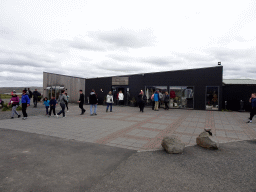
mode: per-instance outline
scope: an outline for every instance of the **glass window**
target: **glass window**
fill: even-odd
[[[194,90],[193,87],[183,86],[170,86],[169,88],[170,94],[169,92],[170,97],[169,106],[171,108],[194,108],[193,105]]]

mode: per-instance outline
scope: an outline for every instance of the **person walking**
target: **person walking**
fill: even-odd
[[[158,107],[159,105],[159,91],[157,90],[154,95],[155,106],[154,110],[157,111],[159,111]]]
[[[82,90],[79,90],[80,96],[78,103],[79,103],[79,107],[81,110],[81,114],[79,115],[83,115],[84,114],[86,110],[83,108],[84,102],[84,95]]]
[[[36,88],[35,91],[33,93],[33,99],[34,107],[36,108],[37,107],[38,97],[39,95],[40,97],[40,94],[37,90]]]
[[[140,110],[141,113],[142,111],[143,113],[145,104],[144,99],[144,94],[142,90],[141,91],[138,96],[138,102]]]
[[[65,94],[67,98],[67,102],[65,102],[66,108],[67,108],[67,112],[69,112],[68,107],[69,94],[68,96],[66,92]]]
[[[31,100],[32,96],[33,95],[31,90],[30,89],[29,87],[28,90],[28,95]]]
[[[22,109],[23,117],[23,118],[21,119],[26,120],[28,116],[26,110],[29,105],[30,105],[30,101],[29,97],[26,93],[26,90],[23,90],[23,92],[21,100]]]
[[[167,91],[165,93],[164,102],[165,106],[165,110],[169,110],[169,104],[168,106],[169,101],[169,97],[170,98]]]
[[[118,93],[119,105],[124,106],[124,95],[120,89],[119,95]]]
[[[253,120],[254,115],[256,115],[256,93],[252,93],[251,95],[251,99],[250,97],[249,102],[251,103],[252,107],[250,114],[250,117],[248,122],[246,123],[252,123],[252,118]]]
[[[48,118],[49,117],[51,116],[51,112],[53,111],[53,114],[56,115],[55,110],[57,103],[57,102],[54,97],[52,97],[49,104],[50,104],[50,109]]]
[[[48,115],[48,111],[50,104],[50,102],[46,96],[44,99],[43,105],[45,105],[46,111],[46,115]]]
[[[155,105],[154,96],[154,92],[151,97],[152,106],[152,110],[154,110]]]
[[[92,89],[92,93],[91,91],[89,98],[90,106],[90,114],[91,116],[96,115],[97,115],[96,110],[97,112],[97,105],[98,103],[96,94],[94,89]],[[93,108],[94,106],[94,113],[92,112]]]
[[[16,109],[18,107],[19,103],[19,98],[16,94],[16,92],[14,89],[12,97],[9,102],[7,106],[9,107],[11,103],[12,107],[12,109],[11,118],[12,119],[14,118],[14,114],[17,114],[19,119],[20,117],[20,116]]]
[[[59,101],[61,107],[61,111],[58,111],[60,112],[56,114],[56,115],[58,119],[58,116],[62,113],[63,114],[63,118],[67,117],[65,115],[65,103],[67,100],[65,93],[65,90],[62,90],[61,93],[62,93],[59,97],[58,101]]]
[[[108,109],[110,105],[110,112],[112,112],[112,104],[114,103],[113,98],[112,92],[110,90],[106,97],[106,101],[107,105],[106,112],[108,112]]]

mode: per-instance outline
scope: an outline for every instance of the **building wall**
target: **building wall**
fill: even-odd
[[[141,89],[145,91],[145,86],[194,86],[194,109],[203,110],[205,109],[206,99],[206,86],[219,86],[219,108],[222,109],[222,76],[223,66],[217,66],[215,67],[186,70],[173,71],[153,73],[142,74],[130,75],[125,76],[129,78],[129,85],[124,87],[129,87],[130,93],[130,100],[134,96],[136,99]],[[112,84],[112,77],[107,77],[103,78],[86,79],[86,86],[85,97],[89,96],[91,89],[95,89],[99,99],[99,103],[102,103],[106,94],[111,90]],[[103,88],[103,92],[99,91]]]
[[[79,98],[79,91],[81,88],[84,92],[85,84],[85,78],[83,78],[68,76],[50,73],[44,72],[43,75],[43,82],[44,96],[48,96],[46,92],[50,93],[52,91],[50,90],[46,90],[47,87],[51,87],[56,85],[59,86],[63,86],[66,91],[70,97],[69,100],[69,102],[77,102]]]
[[[249,98],[251,97],[251,93],[256,93],[256,85],[227,85],[223,86],[223,108],[225,108],[225,101],[227,101],[227,109],[229,110],[236,111],[240,110],[240,102],[241,100],[244,101],[244,108],[246,111],[250,111],[251,109],[251,105],[249,102]]]

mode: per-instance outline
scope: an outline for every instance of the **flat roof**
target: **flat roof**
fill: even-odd
[[[239,85],[237,84],[244,85],[256,85],[256,80],[254,79],[223,79],[223,83],[226,84],[234,84]]]

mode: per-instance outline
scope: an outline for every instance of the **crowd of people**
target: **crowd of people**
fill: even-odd
[[[23,120],[27,119],[28,116],[26,111],[30,104],[31,99],[33,96],[33,101],[34,107],[37,107],[38,97],[42,95],[36,90],[32,93],[28,87],[28,90],[24,89],[22,95],[21,100],[17,95],[15,90],[11,93],[12,97],[8,104],[8,108],[10,105],[12,106],[11,119],[13,119],[15,114],[20,118],[21,117],[17,111],[17,108],[20,104],[22,108]],[[68,103],[69,97],[65,90],[62,90],[57,101],[53,96],[50,100],[46,96],[43,100],[43,104],[45,105],[46,113],[50,118],[52,113],[57,117],[62,114],[65,119],[65,108],[67,108],[67,112],[69,112],[68,107]],[[152,104],[152,110],[159,111],[160,102],[162,101],[164,104],[164,109],[169,111],[169,105],[168,105],[170,97],[168,92],[162,93],[157,90],[152,94],[151,98]],[[90,116],[97,115],[97,109],[98,101],[97,94],[93,88],[89,96],[90,112]],[[251,110],[249,120],[247,123],[252,123],[252,119],[256,114],[256,93],[252,93],[249,101],[251,104]],[[140,112],[144,112],[144,109],[147,98],[142,89],[138,95],[138,104]],[[107,106],[106,109],[106,113],[110,108],[110,112],[112,112],[114,101],[114,96],[110,90],[106,97],[106,102]],[[80,115],[84,115],[85,111],[84,107],[84,99],[85,97],[82,90],[79,90],[80,96],[78,101],[81,111]],[[124,94],[120,90],[117,96],[118,102],[120,106],[124,106]],[[56,107],[59,103],[61,109],[57,114],[55,111]]]

